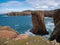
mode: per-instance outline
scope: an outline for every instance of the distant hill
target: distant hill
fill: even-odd
[[[32,11],[37,11],[35,12],[40,11],[44,11],[45,18],[46,17],[52,17],[54,13],[54,10],[46,11],[48,10],[24,10],[26,11],[18,12],[11,12],[6,14],[9,16],[26,16],[31,15]],[[55,10],[57,10],[56,8]]]

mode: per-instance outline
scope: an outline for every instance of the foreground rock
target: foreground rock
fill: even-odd
[[[54,30],[51,35],[49,39],[51,41],[55,39],[56,39],[57,42],[60,42],[60,21],[56,24],[56,28],[55,26]]]
[[[32,33],[40,35],[44,35],[48,34],[48,33],[45,26],[44,19],[44,12],[43,11],[40,11],[36,12],[32,12],[32,20],[34,28],[31,30]]]
[[[4,38],[9,39],[19,40],[28,38],[28,35],[24,34],[20,34],[14,30],[10,27],[8,26],[3,26],[5,27],[0,26],[0,38]]]
[[[10,37],[10,39],[15,38],[17,37],[17,33],[13,32],[14,31],[2,30],[4,31],[0,31],[0,38],[5,38],[9,39]]]
[[[0,27],[0,38],[10,38],[11,39],[17,37],[18,33],[8,26],[3,26],[5,27]]]

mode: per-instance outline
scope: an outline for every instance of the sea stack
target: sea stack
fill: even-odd
[[[47,32],[46,27],[44,21],[44,11],[34,11],[30,14],[32,14],[32,17],[33,29],[29,31],[37,35],[45,35],[49,33]]]

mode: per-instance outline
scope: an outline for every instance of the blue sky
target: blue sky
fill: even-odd
[[[60,0],[0,0],[0,13],[5,13],[14,11],[18,11],[29,10],[50,10],[58,8],[60,8]]]

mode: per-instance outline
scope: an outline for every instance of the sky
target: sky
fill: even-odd
[[[20,13],[20,11],[29,10],[49,10],[56,9],[60,8],[60,0],[0,0],[0,13],[2,13],[12,12],[17,11],[15,12],[19,11]]]

